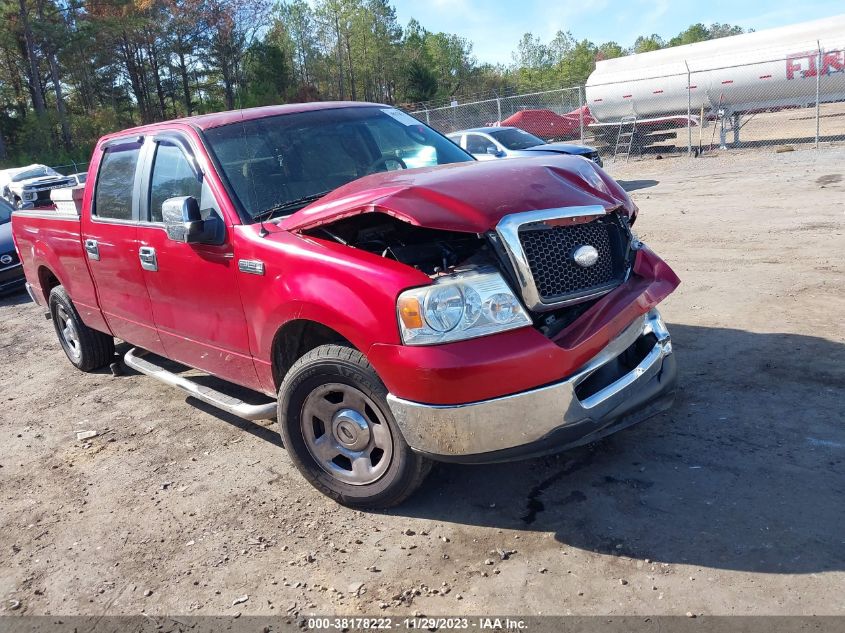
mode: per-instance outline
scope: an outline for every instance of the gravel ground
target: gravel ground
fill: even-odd
[[[220,414],[143,375],[80,374],[64,359],[51,326],[22,293],[0,300],[0,495],[0,609],[15,614],[459,614],[845,614],[845,318],[844,150],[760,154],[739,162],[716,159],[642,161],[611,170],[631,190],[641,208],[638,234],[676,268],[684,283],[663,307],[683,375],[673,410],[591,446],[529,462],[488,466],[438,465],[414,499],[389,513],[364,513],[337,506],[311,489],[290,465],[273,424],[259,425]],[[97,430],[97,437],[77,441],[78,430]]]

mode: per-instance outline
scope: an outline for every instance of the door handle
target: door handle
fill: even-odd
[[[158,270],[157,260],[155,248],[147,246],[139,247],[139,258],[143,269],[154,272]]]
[[[84,244],[85,249],[87,253],[88,258],[92,260],[99,261],[100,257],[99,249],[97,240],[93,239],[85,239]]]

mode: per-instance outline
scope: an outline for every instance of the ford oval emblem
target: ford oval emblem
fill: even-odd
[[[575,249],[573,253],[573,258],[576,264],[584,268],[593,266],[598,260],[599,254],[596,248],[590,245],[584,245]]]

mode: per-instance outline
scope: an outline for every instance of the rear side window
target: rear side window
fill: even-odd
[[[95,195],[94,213],[97,217],[120,220],[132,220],[132,203],[136,168],[140,151],[140,144],[132,143],[107,148],[104,154],[97,179]]]

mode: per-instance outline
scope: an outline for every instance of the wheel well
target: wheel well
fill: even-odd
[[[41,266],[38,270],[38,279],[46,304],[49,300],[50,293],[52,289],[60,284],[60,282],[56,276],[48,268]]]
[[[272,372],[274,384],[277,389],[292,365],[302,356],[313,349],[325,344],[339,344],[352,345],[349,341],[333,329],[314,321],[299,319],[287,323],[281,327],[274,337],[272,349]]]

